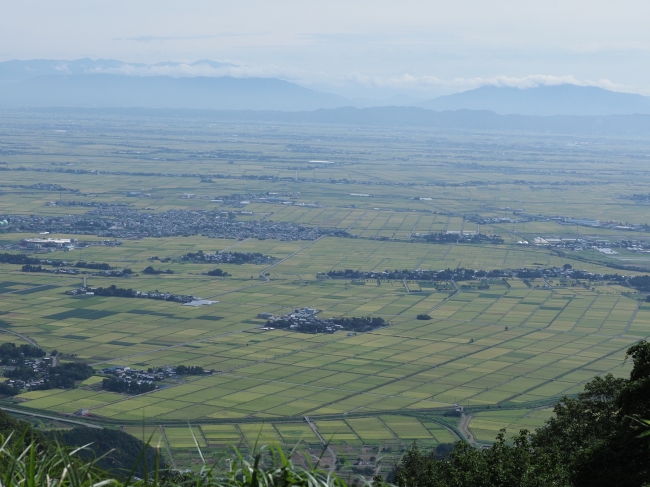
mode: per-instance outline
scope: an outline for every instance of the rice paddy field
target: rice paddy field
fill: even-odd
[[[252,200],[237,221],[264,220],[348,231],[351,238],[328,237],[312,240],[210,238],[196,234],[123,240],[120,246],[94,246],[33,256],[100,263],[135,271],[130,279],[88,276],[89,285],[193,295],[216,303],[195,308],[165,301],[65,294],[81,285],[81,276],[22,272],[20,265],[0,264],[0,329],[3,341],[32,340],[48,351],[58,350],[63,360],[84,361],[97,370],[115,365],[138,368],[191,365],[214,371],[210,375],[180,377],[147,394],[129,395],[104,391],[97,375],[69,390],[32,391],[0,400],[5,407],[65,419],[81,408],[91,412],[84,420],[152,439],[178,467],[198,462],[198,449],[216,458],[235,447],[247,450],[268,443],[301,448],[317,459],[325,441],[347,457],[395,456],[414,441],[429,447],[466,437],[487,445],[503,427],[510,433],[543,426],[558,398],[580,392],[588,380],[603,373],[626,376],[625,350],[650,334],[650,303],[636,290],[605,282],[490,280],[488,289],[458,288],[453,282],[354,281],[322,278],[327,271],[347,269],[366,271],[464,268],[490,270],[572,266],[587,272],[645,274],[650,256],[625,250],[607,256],[591,249],[560,252],[549,247],[517,244],[536,237],[601,239],[602,245],[623,240],[648,241],[647,204],[627,197],[648,192],[647,141],[546,135],[485,133],[466,134],[413,129],[403,134],[381,127],[350,131],[347,127],[212,123],[207,120],[37,111],[0,113],[0,217],[11,219],[12,215],[62,216],[86,213],[88,206],[54,206],[47,203],[74,199],[88,203],[125,204],[142,211],[232,211],[220,202],[227,195],[267,193],[291,194],[292,205]],[[321,318],[381,316],[389,325],[366,333],[305,334],[287,330],[265,330],[258,313],[283,314],[303,306],[317,309]],[[218,264],[230,277],[205,276],[216,265],[182,262],[183,254],[200,251],[258,252],[278,259],[276,266]],[[418,234],[447,232],[499,234],[503,244],[428,244],[413,238]],[[10,227],[0,233],[0,245],[11,245],[38,234]],[[607,227],[567,226],[553,216],[620,222]],[[141,271],[149,264],[175,273],[148,276]],[[47,237],[100,239],[71,231]],[[470,417],[466,430],[454,412],[461,407]],[[125,196],[133,191],[152,195],[144,199]],[[518,222],[520,212],[541,217]],[[333,161],[327,167],[313,163],[313,158]],[[80,190],[72,195],[48,185]],[[170,258],[170,262],[149,261],[151,257]],[[490,221],[477,225],[477,215]]]

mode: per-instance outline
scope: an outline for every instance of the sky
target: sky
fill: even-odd
[[[131,71],[127,74],[217,75],[278,77],[316,89],[354,98],[385,98],[398,95],[425,99],[489,84],[524,87],[568,82],[650,95],[650,29],[646,28],[650,12],[650,1],[497,0],[397,1],[371,0],[276,0],[270,1],[174,0],[5,0],[0,7],[0,60],[102,58],[149,64],[170,61],[185,63],[171,67],[151,66]],[[189,64],[203,58],[228,64],[216,67]]]

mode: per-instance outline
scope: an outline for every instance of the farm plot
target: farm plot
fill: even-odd
[[[546,421],[552,416],[552,409],[548,408],[540,409],[519,409],[495,411],[481,411],[472,416],[469,426],[470,430],[478,442],[488,444],[492,442],[501,429],[506,429],[506,439],[518,434],[520,430],[526,429],[532,432],[537,428],[542,427]]]

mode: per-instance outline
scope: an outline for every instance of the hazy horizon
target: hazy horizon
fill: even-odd
[[[352,98],[385,98],[404,95],[423,100],[487,85],[524,87],[565,83],[593,86],[629,93],[650,94],[647,72],[650,38],[643,21],[650,12],[650,5],[636,1],[615,5],[610,2],[573,2],[569,5],[555,1],[534,5],[502,0],[488,4],[474,1],[450,3],[436,2],[348,2],[308,3],[286,1],[269,4],[248,2],[235,4],[197,0],[184,3],[183,9],[173,2],[84,2],[65,0],[54,3],[37,1],[6,4],[0,24],[0,61],[15,59],[116,59],[129,63],[143,63],[142,73],[188,76],[272,77],[288,80],[313,89]],[[195,61],[208,59],[219,62],[222,66],[192,65]]]

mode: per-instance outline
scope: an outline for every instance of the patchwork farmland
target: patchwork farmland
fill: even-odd
[[[221,453],[236,446],[248,451],[263,443],[302,448],[313,461],[323,454],[324,441],[341,457],[394,461],[414,441],[429,447],[464,439],[488,445],[503,427],[510,433],[542,426],[557,399],[579,393],[590,378],[606,374],[626,376],[625,349],[650,335],[650,305],[643,290],[614,279],[610,275],[645,276],[650,265],[644,246],[649,237],[645,205],[619,196],[643,192],[650,178],[639,162],[636,186],[631,189],[622,176],[632,162],[618,154],[625,141],[609,140],[601,149],[578,154],[567,149],[565,141],[548,136],[546,150],[539,149],[537,136],[508,134],[510,162],[497,161],[495,147],[485,151],[483,166],[465,163],[478,157],[462,134],[410,133],[410,139],[372,129],[353,137],[342,127],[283,126],[271,137],[268,125],[249,125],[235,143],[229,124],[207,126],[192,120],[150,120],[153,132],[135,129],[136,121],[104,115],[95,119],[76,114],[83,130],[60,133],[47,128],[63,122],[51,114],[12,114],[12,138],[2,137],[0,215],[9,225],[0,229],[2,253],[67,262],[31,272],[19,263],[0,262],[0,326],[3,342],[35,343],[49,353],[56,349],[60,363],[89,363],[96,373],[73,388],[28,389],[0,400],[4,408],[66,420],[81,420],[151,439],[177,467],[193,466],[200,449],[221,462]],[[280,316],[299,308],[314,308],[321,318],[380,317],[388,324],[368,331],[312,334],[274,328],[265,315]],[[166,377],[152,390],[136,394],[105,390],[106,369],[156,370],[181,366],[200,367],[207,373]],[[428,279],[332,279],[326,273],[348,269],[366,272],[403,270],[500,271],[499,277]],[[214,264],[186,257],[201,252],[259,253],[272,258],[272,264]],[[90,291],[109,288],[197,297],[214,303],[188,307],[170,300],[126,297]],[[295,138],[303,138],[337,162],[328,168],[288,169],[311,159],[310,152],[288,151]],[[84,243],[55,248],[26,245],[34,239],[77,239]],[[534,172],[529,165],[531,150],[551,159],[547,173]],[[101,263],[119,272],[119,277],[76,266],[76,262]],[[287,238],[295,228],[321,229],[317,239]],[[251,236],[220,235],[232,222]],[[569,224],[567,218],[602,220],[602,225]],[[474,235],[498,236],[499,240],[467,242]],[[428,234],[445,235],[444,243],[426,242]],[[536,277],[516,277],[521,268],[537,272]],[[261,224],[273,237],[258,237]],[[474,134],[491,148],[487,134]],[[609,160],[607,172],[594,160]],[[153,217],[169,214],[169,225]],[[576,174],[563,170],[568,159]],[[429,149],[434,139],[441,151]]]

